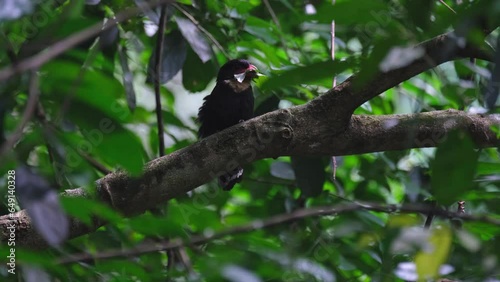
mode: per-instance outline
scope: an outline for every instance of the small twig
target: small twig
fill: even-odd
[[[22,137],[23,131],[26,125],[32,118],[35,112],[38,101],[39,91],[39,79],[36,70],[33,70],[30,75],[29,88],[29,95],[25,110],[18,126],[14,132],[10,135],[0,147],[0,161],[4,154],[13,147],[16,142]]]
[[[97,170],[106,175],[112,172],[104,165],[93,158],[89,155],[78,150],[77,150],[80,156],[83,158],[91,165]],[[46,117],[45,111],[42,104],[38,101],[36,112],[36,116],[40,123],[44,126],[51,130],[57,130],[55,125],[48,121]],[[49,152],[49,156],[51,163],[55,162],[51,148],[51,147],[47,139],[46,143],[47,149]],[[53,172],[57,175],[58,173],[57,171]],[[55,181],[59,183],[60,185],[59,181]]]
[[[54,181],[57,186],[57,190],[63,186],[63,177],[61,171],[56,164],[57,160],[53,149],[50,143],[46,134],[43,134],[49,158],[49,160],[52,165],[53,170],[54,174]],[[49,122],[46,115],[42,102],[38,101],[37,106],[35,113],[36,119],[40,122],[42,126],[47,128],[48,130],[52,130],[53,126]]]
[[[272,19],[278,28],[281,30],[281,26],[277,17],[268,0],[263,0],[264,3],[268,11],[271,16]]]
[[[454,13],[457,14],[455,10],[449,6],[446,2],[443,1],[445,0],[440,0],[438,1]]]
[[[11,63],[15,64],[17,62],[17,58],[18,59],[11,41],[9,39],[6,34],[2,31],[1,34],[4,39],[7,51],[6,49],[6,51]]]
[[[331,24],[331,57],[332,61],[335,61],[335,21],[332,21]],[[336,76],[334,76],[333,83],[333,85],[331,86],[335,87],[336,85]]]
[[[178,256],[180,260],[183,264],[185,268],[190,274],[194,274],[194,272],[191,261],[184,247],[179,247],[178,250]]]
[[[155,107],[157,122],[157,126],[159,147],[159,156],[161,157],[165,155],[164,127],[162,110],[161,101],[161,82],[163,50],[163,45],[165,34],[165,30],[167,14],[167,4],[161,6],[160,18],[158,25],[157,38],[155,52],[156,53],[154,65],[153,84],[154,82],[155,99],[156,109]],[[167,251],[168,260],[167,265],[167,269],[171,269],[175,263],[175,252],[171,250]],[[150,210],[154,214],[162,214],[162,210],[158,208],[155,208]]]
[[[264,4],[270,15],[273,21],[277,27],[279,29],[280,33],[279,35],[282,46],[285,50],[285,51],[288,50],[285,39],[281,33],[282,33],[282,29],[278,19],[268,0],[263,0]]]
[[[430,229],[433,220],[435,215],[432,213],[428,213],[426,219],[426,220],[424,224],[424,229]],[[432,201],[430,205],[434,207],[437,207],[437,203],[436,201]]]
[[[39,52],[35,55],[21,61],[17,64],[12,64],[0,70],[0,81],[6,80],[15,75],[32,69],[38,68],[52,59],[82,42],[116,25],[117,23],[122,22],[134,17],[143,11],[144,7],[137,7],[135,8],[128,9],[118,14],[115,19],[111,19],[104,24],[100,23],[95,24],[90,27],[83,30],[55,43],[48,48]],[[173,0],[159,0],[158,1],[146,2],[145,7],[153,8],[172,1]]]
[[[337,164],[336,157],[334,156],[331,157],[332,161],[332,179],[335,180],[336,180],[336,178]]]
[[[176,259],[176,255],[174,250],[167,250],[167,264],[166,266],[167,270],[170,270],[175,263]]]
[[[161,8],[160,17],[158,25],[157,38],[155,52],[156,53],[154,65],[154,78],[153,83],[154,83],[156,111],[157,125],[159,147],[159,156],[161,157],[165,155],[164,127],[162,110],[161,101],[161,82],[163,51],[164,46],[163,45],[165,34],[165,30],[167,15],[167,5],[162,5]],[[171,250],[167,250],[168,261],[167,264],[167,269],[171,269],[174,265],[176,260],[175,252]],[[158,208],[154,208],[150,210],[154,214],[163,214],[162,210]]]
[[[155,71],[154,78],[155,76],[154,82],[156,109],[157,124],[159,145],[159,155],[160,157],[165,155],[164,128],[162,113],[161,98],[161,94],[160,90],[161,86],[161,73],[163,46],[165,26],[167,11],[167,5],[163,5],[161,8],[161,12],[157,37],[156,48],[155,66],[154,67]]]
[[[471,74],[466,77],[466,80],[470,81],[472,84],[474,81],[475,74],[473,71]],[[470,59],[469,57],[469,63],[470,61],[471,65],[476,65],[476,59],[471,57]]]
[[[335,61],[335,22],[336,21],[332,20],[331,25],[331,57],[332,61]],[[335,155],[331,157],[332,161],[332,174],[333,180],[336,180],[337,163]],[[334,76],[332,82],[332,88],[336,87],[337,83],[336,76]],[[335,0],[333,0],[331,5],[335,5]]]
[[[433,214],[428,214],[426,218],[426,220],[424,224],[424,229],[430,229],[434,216]]]
[[[110,170],[105,166],[101,163],[96,160],[89,155],[84,153],[80,153],[80,156],[83,158],[91,165],[97,170],[106,175],[113,172]]]
[[[392,205],[384,205],[376,203],[351,202],[351,203],[332,206],[317,207],[300,209],[290,213],[276,215],[263,220],[255,220],[242,225],[232,227],[217,233],[192,236],[190,240],[184,241],[180,239],[176,239],[162,242],[145,243],[126,250],[120,249],[109,250],[94,254],[84,253],[77,254],[61,258],[56,262],[59,264],[64,264],[77,262],[92,259],[104,259],[118,257],[130,257],[152,252],[176,249],[185,246],[196,245],[205,243],[228,236],[254,231],[286,223],[294,222],[306,218],[311,217],[344,213],[363,210],[376,212],[389,213],[414,213],[433,214],[436,216],[446,218],[456,218],[468,221],[482,222],[498,226],[500,226],[500,219],[483,216],[477,216],[452,212],[434,206],[418,204]]]
[[[246,181],[250,181],[260,183],[272,185],[277,185],[294,186],[295,184],[295,182],[291,180],[289,181],[271,180],[258,178],[246,177],[245,179]]]
[[[60,110],[55,119],[55,122],[58,123],[63,120],[65,115],[70,109],[72,101],[78,91],[78,89],[82,83],[86,72],[87,72],[90,67],[92,61],[96,58],[98,53],[98,49],[91,49],[89,54],[86,60],[83,65],[80,69],[77,76],[74,81],[68,93],[65,97]]]
[[[172,3],[173,6],[187,17],[192,23],[212,41],[225,57],[229,59],[230,57],[228,53],[224,50],[222,46],[213,35],[200,25],[200,24],[195,18],[179,5],[176,3]]]

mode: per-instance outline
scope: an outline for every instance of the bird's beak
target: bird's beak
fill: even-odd
[[[237,74],[234,75],[235,79],[240,83],[242,83],[245,79],[248,73],[249,77],[254,78],[261,75],[258,71],[257,67],[253,66],[255,65],[250,64],[249,66],[243,73]]]
[[[256,71],[254,72],[258,71],[257,67],[253,66],[255,65],[250,64],[246,71],[247,72],[252,71]]]

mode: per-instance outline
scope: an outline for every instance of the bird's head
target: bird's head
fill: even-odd
[[[242,59],[235,59],[229,61],[220,68],[217,79],[217,82],[225,83],[231,87],[235,92],[240,92],[246,90],[250,85],[251,80],[259,76],[257,68],[246,60]]]

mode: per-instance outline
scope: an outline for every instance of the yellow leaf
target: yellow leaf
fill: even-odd
[[[428,238],[429,248],[421,250],[416,254],[415,261],[417,267],[418,281],[425,281],[428,279],[436,278],[439,273],[439,269],[442,264],[446,262],[449,252],[452,239],[452,235],[451,231],[448,227],[444,226],[438,226],[432,231],[432,235]]]

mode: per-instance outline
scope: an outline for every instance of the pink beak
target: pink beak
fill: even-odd
[[[250,64],[246,71],[257,71],[257,69],[254,65]]]
[[[237,74],[234,75],[235,79],[239,82],[242,83],[245,79],[248,73],[249,78],[251,78],[251,79],[256,77],[259,76],[257,69],[254,65],[250,64],[244,72]]]

